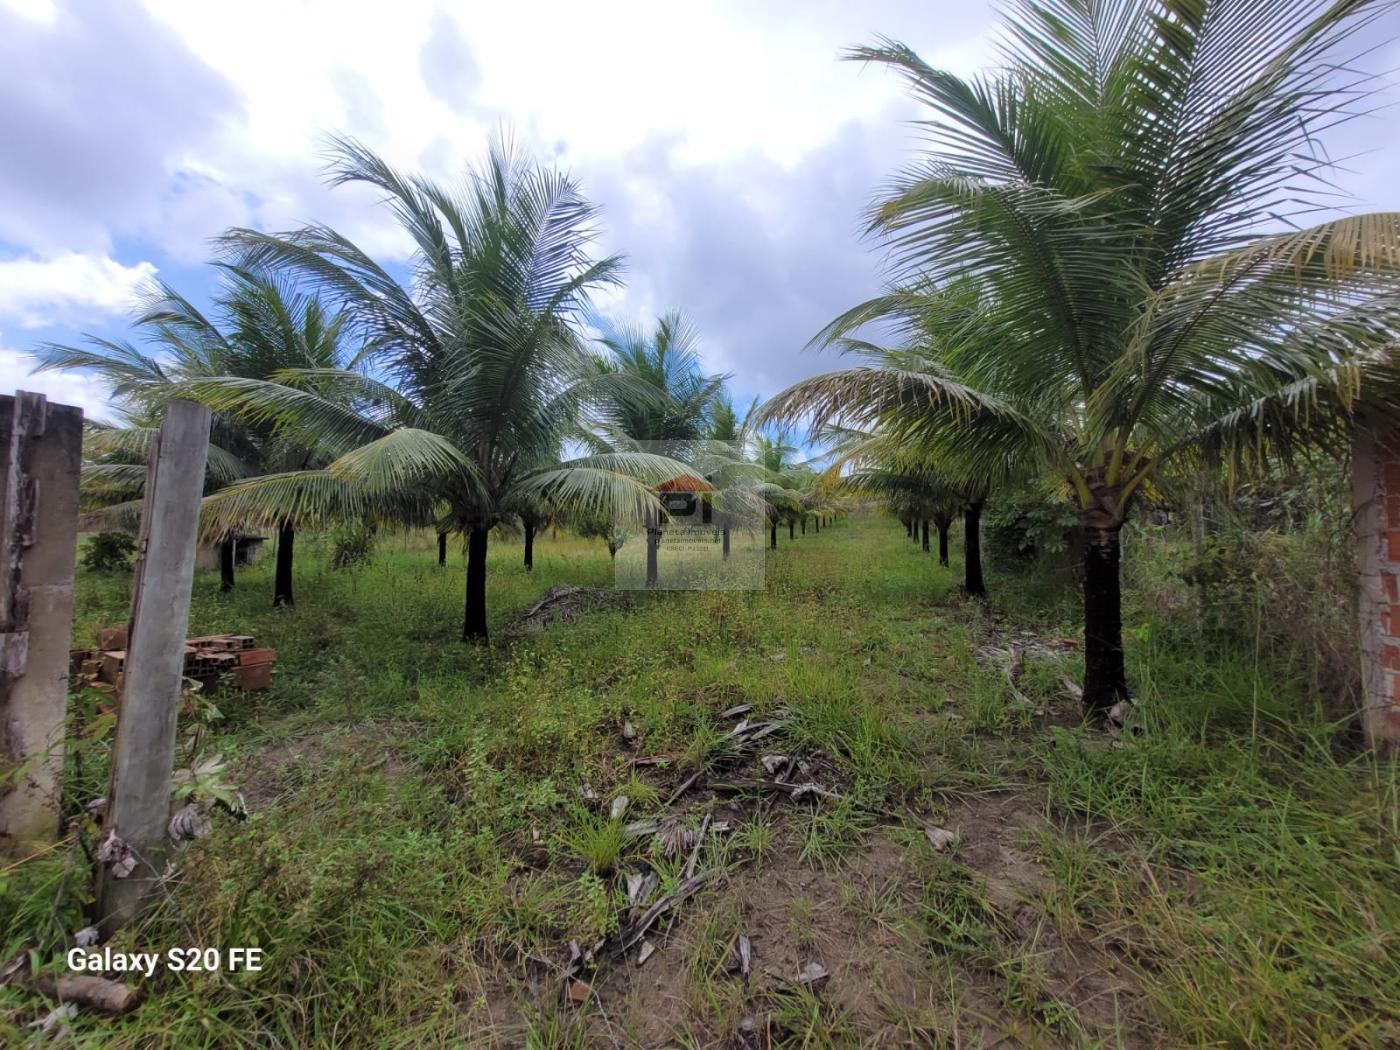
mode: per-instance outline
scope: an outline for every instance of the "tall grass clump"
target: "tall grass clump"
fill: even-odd
[[[1309,696],[1306,680],[1259,670],[1251,653],[1206,658],[1154,646],[1139,655],[1140,700],[1119,740],[1111,742],[1085,730],[1059,730],[1034,750],[1046,776],[1048,806],[1065,819],[1083,819],[1109,832],[1116,846],[1098,859],[1080,900],[1081,918],[1122,947],[1158,1017],[1188,1042],[1232,1045],[1382,1045],[1394,1037],[1400,1016],[1400,900],[1393,881],[1400,856],[1396,767],[1338,751],[1337,726]]]

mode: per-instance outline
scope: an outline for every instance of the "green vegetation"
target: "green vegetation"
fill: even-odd
[[[86,505],[129,525],[151,436],[170,397],[196,398],[216,412],[202,525],[223,546],[220,579],[199,575],[190,633],[251,633],[280,652],[271,690],[183,697],[175,795],[204,805],[213,832],[183,848],[153,911],[110,948],[261,947],[261,972],[152,975],[143,1007],[121,1020],[48,1016],[83,1046],[809,1047],[1023,1045],[1400,1046],[1400,771],[1358,745],[1355,563],[1345,449],[1400,419],[1400,214],[1331,217],[1324,132],[1365,102],[1374,81],[1351,62],[1384,4],[1355,0],[1019,0],[995,71],[963,80],[888,39],[848,56],[894,68],[927,110],[928,145],[868,216],[890,263],[888,293],[843,313],[813,340],[856,356],[859,366],[804,380],[742,414],[678,311],[643,329],[596,316],[589,296],[618,282],[622,260],[596,257],[596,212],[572,180],[501,142],[453,187],[397,170],[354,140],[334,141],[330,179],[374,188],[415,247],[407,268],[386,268],[329,227],[226,232],[213,322],[167,287],[138,320],[152,353],[115,342],[45,349],[45,364],[105,376],[131,424],[89,433]],[[24,952],[51,975],[85,923],[114,716],[109,690],[83,680],[72,700],[62,838],[51,850],[0,870],[0,965]],[[126,616],[129,585],[106,533],[90,541],[79,586],[78,644]],[[247,528],[277,529],[276,565],[243,570],[280,608],[233,581],[237,541]],[[0,1038],[19,1043],[42,1012],[29,982],[0,985]]]
[[[1303,0],[1187,0],[1168,3],[1021,0],[1008,6],[999,66],[967,80],[933,66],[896,40],[854,49],[847,58],[890,67],[906,81],[930,132],[925,149],[870,209],[869,226],[890,254],[890,292],[846,311],[813,340],[857,355],[860,365],[801,381],[766,403],[761,420],[808,419],[816,436],[830,425],[877,431],[905,458],[960,484],[1003,485],[1009,474],[1028,473],[1057,487],[1079,521],[1083,556],[1086,710],[1105,712],[1130,696],[1122,643],[1120,533],[1136,505],[1196,474],[1259,468],[1308,446],[1345,449],[1358,399],[1391,416],[1400,408],[1390,356],[1400,322],[1400,212],[1317,218],[1335,204],[1322,134],[1354,113],[1373,81],[1351,63],[1384,4]],[[908,341],[893,351],[856,338],[873,319],[893,322]]]
[[[129,534],[124,532],[102,532],[92,536],[84,546],[81,555],[81,563],[86,569],[96,572],[106,572],[129,569],[136,549],[135,539]]]
[[[216,813],[212,835],[186,848],[164,903],[118,947],[261,946],[269,952],[260,974],[156,974],[146,1004],[120,1022],[81,1015],[69,1023],[77,1046],[296,1045],[441,1046],[725,1045],[750,1017],[781,1046],[972,1045],[1004,1036],[1063,1045],[1388,1045],[1400,1026],[1395,768],[1337,752],[1337,726],[1309,690],[1304,667],[1236,638],[1197,634],[1189,584],[1177,576],[1175,602],[1128,587],[1127,656],[1142,699],[1122,735],[1082,725],[1060,679],[1079,672],[1080,649],[1061,643],[1075,607],[1047,613],[1025,568],[993,570],[992,605],[958,598],[959,564],[943,569],[892,518],[859,516],[770,553],[766,590],[644,593],[498,648],[462,646],[450,612],[460,600],[460,576],[438,568],[432,532],[382,535],[372,561],[346,573],[330,568],[335,536],[305,537],[296,608],[270,609],[261,585],[271,566],[244,569],[256,585],[220,593],[216,571],[197,578],[192,631],[251,631],[281,654],[271,691],[217,696],[217,712],[192,714],[249,808],[246,822]],[[644,967],[605,955],[583,1007],[563,1007],[554,966],[627,922],[626,873],[654,867],[665,891],[679,885],[685,860],[656,837],[627,838],[623,823],[671,814],[697,829],[706,812],[732,829],[704,840],[697,869],[713,873]],[[72,836],[47,855],[0,874],[0,945],[8,954],[34,936],[51,952],[80,926],[86,862]],[[690,772],[734,770],[726,708],[752,703],[751,720],[788,712],[772,751],[805,755],[830,798],[799,800],[698,789],[663,807]],[[554,583],[605,585],[612,567],[603,543],[544,535],[528,574],[514,545],[492,546],[492,630],[497,634]],[[86,723],[78,706],[67,811],[74,816],[103,786],[106,722]],[[85,572],[80,579],[79,641],[122,614],[126,577]],[[13,987],[0,992],[0,1039],[22,1043],[37,1000]],[[1174,531],[1140,530],[1127,545],[1156,567],[1188,548]],[[1013,694],[989,649],[1032,640]],[[730,965],[740,935],[752,939],[753,973],[747,983]],[[933,824],[956,832],[956,847],[936,853],[923,830]],[[813,987],[793,982],[809,961],[831,974]],[[632,801],[621,821],[607,811],[618,794]],[[1277,528],[1278,544],[1306,534]]]
[[[86,423],[83,494],[89,506],[105,508],[107,519],[134,529],[139,513],[149,450],[167,401],[184,393],[184,384],[224,376],[257,383],[294,369],[313,375],[358,367],[361,356],[349,352],[343,316],[327,311],[318,297],[302,292],[283,276],[230,264],[221,268],[220,284],[209,316],[173,288],[161,282],[145,297],[134,323],[148,347],[145,351],[128,342],[91,338],[81,347],[47,344],[38,353],[42,369],[76,369],[91,373],[107,381],[123,425]],[[275,475],[325,463],[322,451],[288,429],[218,417],[212,425],[205,484],[206,493],[248,476]],[[274,604],[292,604],[292,573],[296,519],[286,508],[267,522],[279,532],[278,569],[273,578]],[[234,547],[240,528],[209,529],[210,537],[220,540],[224,589],[234,587]],[[319,379],[312,384],[313,392],[329,395]]]

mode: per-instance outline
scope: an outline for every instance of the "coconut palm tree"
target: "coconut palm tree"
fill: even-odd
[[[709,430],[707,437],[712,441],[729,443],[737,445],[744,443],[748,432],[748,423],[756,408],[757,398],[751,405],[744,417],[740,417],[727,391],[721,390],[712,401],[709,413]]]
[[[338,139],[330,169],[333,184],[364,183],[381,191],[394,217],[415,244],[408,285],[334,229],[315,224],[283,235],[236,229],[225,236],[229,247],[257,265],[289,272],[337,306],[369,352],[365,370],[288,370],[272,381],[223,377],[187,385],[188,393],[221,410],[275,425],[279,433],[308,436],[337,457],[322,469],[294,470],[233,485],[209,500],[211,517],[222,523],[276,520],[291,510],[314,521],[376,516],[401,523],[434,520],[438,531],[464,535],[468,552],[462,638],[483,641],[488,637],[486,590],[490,530],[532,505],[637,518],[656,505],[648,486],[676,469],[665,457],[629,452],[561,459],[568,429],[628,380],[599,373],[577,329],[591,291],[618,280],[619,259],[590,257],[596,211],[568,176],[539,166],[506,142],[494,142],[484,163],[453,188],[399,172],[357,141]]]
[[[726,560],[730,557],[732,532],[736,527],[751,532],[766,512],[766,503],[756,490],[757,483],[762,480],[763,470],[751,457],[752,423],[758,407],[758,398],[754,399],[741,417],[726,392],[722,390],[711,405],[709,435],[696,459],[697,471],[720,489],[720,494],[712,499],[714,512],[722,544],[722,558]]]
[[[235,263],[222,266],[220,284],[206,313],[164,282],[154,286],[142,305],[134,324],[151,346],[149,354],[128,343],[89,337],[82,347],[47,344],[39,350],[40,368],[84,371],[107,379],[114,397],[132,407],[134,415],[123,426],[90,428],[87,446],[90,478],[112,481],[125,472],[128,499],[142,491],[147,453],[166,403],[190,381],[225,375],[266,380],[288,369],[337,369],[354,367],[356,360],[343,337],[343,320],[312,295],[305,294],[280,277]],[[279,435],[271,426],[253,424],[220,412],[213,420],[205,490],[207,494],[240,478],[309,466],[319,460],[317,447]],[[279,531],[274,579],[274,605],[291,604],[295,520],[286,518],[276,523]],[[221,589],[230,591],[234,584],[235,529],[220,535]]]
[[[706,375],[700,355],[698,331],[675,310],[660,317],[650,332],[642,327],[599,324],[604,354],[595,365],[600,376],[627,380],[626,385],[616,384],[598,406],[594,419],[594,435],[598,448],[643,449],[688,462],[696,458],[713,429],[715,410],[732,409],[723,393],[729,375]],[[646,522],[646,586],[659,586],[658,561],[664,515],[658,513]]]
[[[985,293],[976,332],[950,342],[941,358],[943,374],[858,369],[792,388],[776,399],[775,410],[834,417],[854,405],[879,406],[890,432],[978,457],[1022,457],[1062,480],[1085,534],[1085,705],[1105,709],[1128,694],[1122,643],[1118,537],[1134,503],[1163,466],[1196,456],[1204,443],[1228,447],[1247,457],[1297,441],[1316,421],[1311,409],[1364,369],[1374,346],[1392,339],[1400,322],[1400,216],[1389,213],[1317,220],[1317,211],[1332,203],[1323,132],[1359,109],[1373,82],[1349,61],[1365,44],[1359,35],[1386,6],[1371,0],[1015,0],[1007,10],[1003,61],[996,72],[967,80],[931,66],[904,45],[885,39],[848,57],[893,67],[928,111],[929,150],[872,209],[869,228],[886,239],[896,282],[917,289],[882,297],[844,316],[823,338],[837,337],[863,321],[911,310],[908,295],[939,294],[971,274]]]
[[[810,466],[804,463],[790,465],[782,474],[782,483],[785,489],[794,495],[783,508],[782,521],[786,524],[790,542],[796,539],[796,527],[799,521],[805,519],[809,513],[815,513],[822,508],[822,503],[815,489],[817,474]]]
[[[115,399],[111,406],[120,423],[84,420],[83,462],[80,477],[80,527],[134,533],[139,529],[152,437],[159,431],[164,404]],[[217,438],[209,446],[203,489],[207,493],[246,474],[246,464],[228,449],[242,444],[238,430],[219,425],[224,421],[214,419],[211,428]],[[229,536],[219,542],[222,592],[233,590],[236,537]]]

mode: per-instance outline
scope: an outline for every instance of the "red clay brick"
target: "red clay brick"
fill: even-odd
[[[234,668],[232,673],[235,682],[240,689],[245,690],[265,689],[270,687],[272,666],[269,662],[250,666],[241,666]]]
[[[1388,529],[1386,532],[1386,560],[1400,562],[1400,529]]]

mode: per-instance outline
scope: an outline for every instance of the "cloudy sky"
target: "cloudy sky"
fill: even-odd
[[[618,320],[642,319],[679,307],[697,324],[711,370],[732,372],[741,397],[767,394],[830,363],[800,348],[833,315],[879,288],[879,258],[858,238],[861,209],[918,140],[907,122],[917,114],[892,75],[836,60],[841,48],[884,34],[903,40],[935,64],[966,74],[990,64],[996,15],[989,0],[832,0],[473,4],[401,0],[391,5],[333,0],[240,0],[239,4],[158,0],[0,0],[0,390],[38,389],[100,417],[109,414],[102,386],[81,376],[29,376],[28,351],[42,341],[124,335],[133,289],[156,273],[197,300],[209,293],[208,240],[231,224],[282,230],[311,219],[328,222],[386,260],[405,259],[407,247],[367,190],[325,188],[319,173],[326,134],[354,134],[400,166],[448,180],[481,154],[492,131],[504,125],[541,155],[569,168],[604,211],[605,247],[629,257],[628,287],[605,307]],[[1400,209],[1400,115],[1384,112],[1349,126],[1331,150],[1349,158],[1338,180],[1364,208]],[[1373,66],[1400,69],[1400,49],[1390,43]]]

